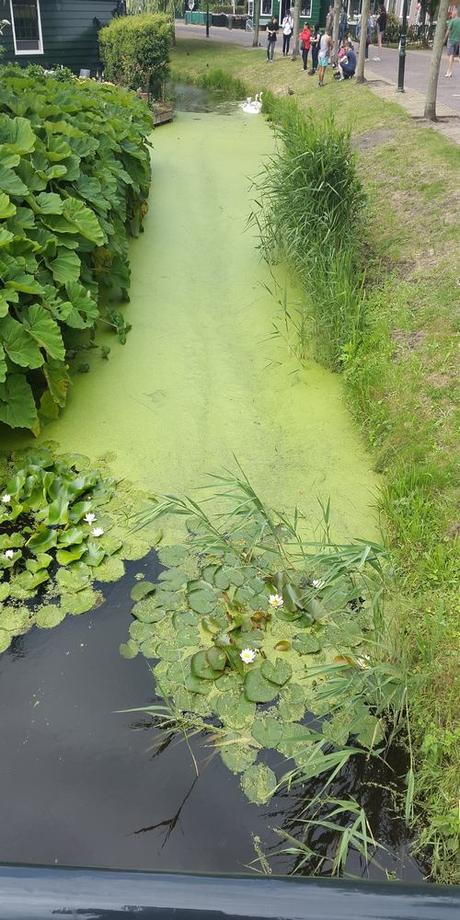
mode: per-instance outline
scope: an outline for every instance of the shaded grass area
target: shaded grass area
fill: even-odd
[[[179,41],[173,56],[173,73],[181,79],[219,90],[227,98],[265,89],[281,100],[292,96],[302,112],[312,107],[321,119],[333,112],[336,124],[352,130],[352,142],[358,157],[358,171],[368,197],[368,222],[361,242],[366,258],[366,325],[357,347],[343,348],[340,357],[351,410],[363,428],[374,452],[376,468],[386,475],[380,501],[383,526],[391,547],[397,578],[390,605],[401,653],[409,668],[411,721],[416,767],[415,797],[418,804],[419,842],[431,852],[432,876],[439,881],[458,881],[460,732],[458,724],[460,608],[458,601],[459,542],[460,526],[459,514],[458,363],[460,249],[459,194],[460,150],[433,130],[416,124],[398,106],[376,98],[368,87],[330,82],[319,94],[315,79],[304,74],[299,65],[282,58],[267,66],[263,51]]]

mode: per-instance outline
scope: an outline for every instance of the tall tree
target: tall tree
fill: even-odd
[[[301,0],[295,0],[294,8],[293,23],[293,41],[292,60],[297,59],[299,54],[299,44],[300,22],[300,16]]]
[[[339,29],[341,9],[341,0],[334,0],[333,23],[333,32],[332,39],[333,37],[332,55],[333,61],[337,62],[339,39]]]
[[[447,17],[450,0],[440,0],[436,28],[434,37],[425,102],[424,117],[432,121],[436,121],[436,110],[437,88],[445,34],[446,29]]]
[[[367,36],[367,26],[370,13],[370,0],[363,0],[360,23],[360,38],[358,58],[356,74],[356,83],[365,83],[364,71]]]
[[[261,4],[261,0],[254,0],[253,7],[253,18],[254,30],[253,47],[258,47],[259,45],[260,14]]]

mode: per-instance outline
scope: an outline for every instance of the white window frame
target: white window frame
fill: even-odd
[[[39,42],[39,48],[37,49],[18,50],[17,45],[15,25],[14,15],[13,0],[10,0],[10,6],[11,22],[14,46],[15,56],[25,56],[44,55],[43,40],[41,19],[40,0],[35,0],[37,11],[38,24]]]
[[[262,0],[261,1],[261,9],[260,16],[264,18],[271,18],[273,15],[273,0],[270,0],[270,12],[268,13],[263,13],[262,10]]]

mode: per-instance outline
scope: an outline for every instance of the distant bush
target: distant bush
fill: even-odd
[[[171,18],[163,13],[146,14],[116,18],[100,30],[99,38],[101,57],[104,63],[106,77],[116,83],[135,90],[140,89],[158,95],[169,74],[169,53],[173,39]]]
[[[401,25],[400,21],[396,15],[390,11],[387,15],[387,22],[385,32],[385,41],[392,44],[396,44],[399,43]]]

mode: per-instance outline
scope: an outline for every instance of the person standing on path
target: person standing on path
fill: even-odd
[[[294,24],[293,18],[291,14],[291,10],[289,10],[284,17],[281,25],[283,37],[283,56],[289,55],[289,50],[291,37],[293,32]]]
[[[318,62],[319,66],[318,71],[318,77],[319,79],[318,86],[321,87],[325,85],[324,81],[326,70],[330,62],[330,56],[332,45],[332,35],[327,30],[320,40],[320,44]]]
[[[382,49],[387,23],[387,12],[385,8],[383,1],[379,7],[377,19],[377,35],[379,55],[382,51]],[[376,57],[374,60],[379,60],[381,59]]]
[[[458,8],[457,8],[455,16],[449,20],[446,31],[445,40],[447,39],[447,45],[448,63],[447,70],[445,77],[449,78],[452,77],[452,71],[456,47],[460,41],[460,20]]]
[[[314,74],[318,68],[318,60],[321,35],[320,27],[319,23],[316,23],[311,37],[312,64],[312,74]]]
[[[303,71],[307,70],[308,56],[309,51],[311,46],[311,40],[312,36],[308,24],[305,24],[300,34],[300,44],[302,56],[303,66]]]
[[[273,62],[274,56],[275,45],[277,40],[277,34],[279,30],[279,25],[278,21],[276,17],[272,16],[267,26],[267,62]]]

